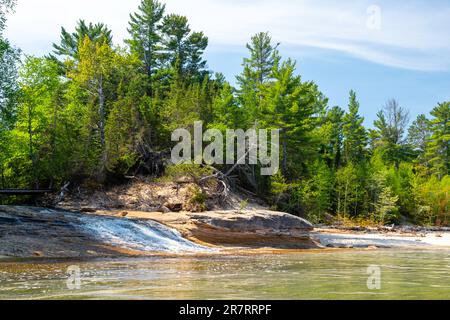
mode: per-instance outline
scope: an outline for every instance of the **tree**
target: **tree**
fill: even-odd
[[[153,96],[153,78],[158,68],[162,62],[161,41],[161,22],[164,16],[165,6],[156,0],[142,0],[138,9],[139,12],[130,15],[130,19],[128,32],[130,33],[131,39],[126,41],[129,45],[132,53],[134,53],[139,57],[143,64],[149,83],[149,87],[147,92],[149,96]]]
[[[16,109],[19,90],[17,82],[18,74],[17,66],[19,62],[20,55],[20,51],[12,47],[7,40],[0,39],[0,131],[11,129],[14,124],[17,113]]]
[[[417,160],[421,165],[426,165],[426,161],[425,154],[428,142],[431,138],[432,134],[429,121],[425,115],[419,115],[410,127],[408,131],[408,136],[407,141],[410,147],[417,155]]]
[[[367,132],[363,125],[364,118],[359,115],[359,111],[360,105],[357,99],[355,91],[351,91],[350,94],[349,111],[344,117],[343,131],[344,139],[344,158],[347,163],[359,163],[365,159],[366,155],[366,148],[368,140]]]
[[[225,83],[215,98],[213,103],[214,117],[214,122],[211,126],[216,128],[229,129],[239,129],[243,122],[245,124],[244,114],[239,106],[238,102],[235,96],[235,90],[229,83]]]
[[[337,214],[346,217],[350,215],[355,216],[355,212],[360,198],[361,190],[359,181],[357,168],[354,165],[350,164],[337,171],[336,176],[336,200]]]
[[[106,148],[105,129],[108,110],[109,96],[112,90],[108,87],[113,78],[114,72],[114,61],[116,54],[106,42],[92,42],[87,35],[79,47],[79,62],[76,64],[68,63],[69,76],[74,82],[74,83],[85,91],[88,97],[88,103],[92,109],[91,113],[92,125],[91,123],[92,132],[97,132],[99,145],[97,149],[101,155],[101,166],[99,179],[102,180],[106,162]]]
[[[13,10],[14,7],[16,3],[16,0],[0,0],[0,37],[5,26],[6,20],[6,14]]]
[[[72,33],[67,32],[63,26],[61,30],[60,44],[53,44],[54,50],[54,54],[67,58],[71,58],[77,60],[79,59],[79,50],[86,37],[93,43],[105,44],[111,47],[112,43],[112,36],[111,31],[105,24],[101,23],[94,24],[92,23],[87,24],[84,20],[79,20],[74,32]]]
[[[341,167],[342,161],[343,143],[344,139],[343,132],[343,119],[346,112],[340,108],[336,106],[329,110],[324,117],[323,121],[324,121],[318,132],[319,137],[321,145],[321,153],[326,162],[331,169],[336,170]]]
[[[430,112],[433,117],[430,121],[430,129],[432,134],[427,145],[426,155],[432,168],[432,172],[441,178],[446,175],[450,175],[450,102],[442,102]]]
[[[261,115],[259,119],[261,127],[266,128],[281,129],[282,155],[282,172],[287,176],[295,173],[300,174],[302,171],[302,167],[311,155],[317,152],[317,145],[313,139],[312,133],[314,129],[319,123],[318,115],[324,110],[327,104],[327,100],[318,89],[317,85],[312,82],[302,82],[300,76],[294,74],[296,69],[295,62],[289,59],[275,67],[272,75],[273,81],[265,85],[262,92],[264,98],[261,102]]]
[[[5,164],[10,156],[11,147],[10,132],[16,121],[17,111],[18,86],[17,81],[18,75],[17,66],[19,62],[20,55],[20,51],[12,47],[8,41],[2,35],[6,20],[6,14],[13,10],[16,0],[0,0],[0,176],[2,188],[5,186]]]
[[[44,58],[27,57],[23,67],[20,72],[21,97],[19,107],[17,124],[12,132],[12,136],[18,141],[18,144],[23,146],[22,150],[17,151],[28,157],[19,160],[31,164],[30,170],[30,174],[26,175],[30,182],[37,186],[42,182],[50,183],[65,170],[58,165],[62,158],[67,157],[67,149],[58,143],[61,142],[61,133],[59,130],[60,115],[64,89],[64,85],[60,78],[58,66],[54,61]],[[26,174],[22,171],[22,175]]]
[[[195,78],[203,80],[205,74],[206,62],[202,56],[208,44],[208,38],[201,32],[192,32],[189,25],[186,17],[178,15],[172,14],[164,17],[161,29],[162,33],[162,47],[163,57],[167,67],[173,69],[184,79]]]
[[[421,153],[425,152],[426,146],[432,134],[429,121],[426,116],[424,114],[417,116],[417,118],[410,127],[408,131],[408,142],[413,148]]]
[[[376,143],[377,147],[381,148],[387,161],[396,165],[394,166],[398,169],[401,161],[407,159],[411,154],[404,135],[409,121],[409,113],[405,109],[401,107],[395,99],[388,101],[384,109],[378,113],[378,119],[373,123],[378,130],[376,136],[378,140]]]
[[[248,113],[252,115],[254,120],[258,120],[261,112],[261,102],[263,99],[262,93],[263,89],[263,85],[268,83],[272,78],[274,69],[278,64],[281,58],[277,49],[280,44],[272,44],[272,40],[268,32],[262,32],[255,35],[251,38],[251,42],[247,44],[247,48],[249,51],[250,57],[244,59],[243,66],[244,69],[242,74],[236,78],[240,88],[240,97],[241,103]]]
[[[262,32],[253,36],[250,43],[246,46],[250,53],[250,57],[244,59],[243,67],[249,72],[248,76],[258,85],[261,85],[270,79],[274,67],[280,60],[278,49],[279,43],[275,45],[272,44],[272,40],[268,32]],[[237,81],[240,81],[239,76]]]
[[[20,56],[20,51],[12,47],[8,40],[3,38],[2,34],[6,21],[6,14],[13,10],[17,0],[0,0],[0,133],[4,130],[10,129],[14,122],[16,114],[16,104],[18,88],[16,80],[18,76],[17,70],[17,66]]]

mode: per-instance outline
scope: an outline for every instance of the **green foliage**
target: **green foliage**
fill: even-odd
[[[17,67],[19,62],[20,51],[12,47],[8,41],[1,38],[0,35],[0,131],[11,129],[16,119],[17,113],[17,104],[19,96],[19,89],[17,81],[18,75]]]
[[[450,176],[445,176],[441,179],[435,176],[429,177],[418,175],[413,182],[413,188],[417,203],[418,203],[415,214],[417,222],[429,225],[449,225],[450,213]]]
[[[63,26],[61,30],[60,44],[53,44],[54,50],[54,54],[67,58],[79,59],[79,49],[86,37],[93,43],[105,44],[111,47],[112,43],[112,36],[111,32],[105,24],[101,23],[94,24],[92,23],[87,24],[84,20],[79,20],[74,32],[72,33],[68,32]]]
[[[110,175],[117,176],[133,175],[144,167],[161,164],[152,162],[154,154],[166,154],[173,145],[171,134],[174,129],[183,128],[192,130],[195,121],[203,121],[205,129],[280,129],[281,170],[272,177],[260,176],[259,165],[233,167],[233,176],[240,185],[264,197],[274,208],[303,216],[314,222],[337,220],[371,221],[379,224],[395,223],[405,220],[427,224],[448,224],[450,180],[450,102],[442,102],[428,116],[422,114],[407,131],[408,112],[392,99],[380,113],[372,131],[365,128],[356,93],[351,90],[347,112],[337,106],[329,109],[327,99],[314,82],[303,82],[293,59],[283,59],[268,33],[257,33],[247,45],[248,53],[235,89],[221,74],[212,75],[203,56],[209,40],[202,32],[193,32],[186,17],[165,13],[165,5],[157,0],[141,0],[139,7],[130,17],[127,48],[113,47],[111,32],[103,23],[93,24],[80,20],[73,34],[62,28],[60,43],[54,45],[55,58],[26,57],[19,69],[20,52],[1,36],[6,11],[11,11],[14,0],[0,0],[0,186],[12,188],[44,186],[56,187],[66,181],[87,179],[97,184],[105,183]],[[219,170],[229,171],[230,165],[216,166],[182,165],[168,167],[162,180],[196,184]],[[207,196],[201,188],[192,187],[190,205],[194,211],[207,210]],[[242,202],[241,212],[248,203]],[[207,178],[209,184],[218,183]]]
[[[192,186],[194,187],[190,187],[189,191],[190,195],[190,198],[187,205],[188,206],[187,210],[194,212],[202,212],[207,211],[207,204],[206,202],[208,198],[206,194],[197,186]]]
[[[197,78],[203,74],[206,67],[206,61],[201,58],[208,44],[208,38],[201,32],[192,32],[189,25],[186,17],[173,14],[164,17],[161,28],[162,32],[162,49],[164,53],[164,60],[168,67],[174,69],[176,73],[184,79],[187,79],[192,77]]]
[[[409,114],[404,108],[400,107],[396,100],[391,100],[386,105],[383,111],[378,112],[378,119],[374,123],[377,129],[374,136],[376,137],[376,147],[382,150],[385,161],[394,165],[398,168],[401,162],[408,159],[412,152],[404,136],[405,129],[409,121]]]
[[[137,13],[131,14],[130,17],[129,28],[128,30],[131,36],[131,39],[125,41],[129,44],[131,52],[137,55],[143,65],[144,72],[147,76],[148,86],[147,94],[153,97],[153,82],[155,79],[155,75],[163,62],[163,56],[161,43],[162,37],[161,31],[162,25],[162,20],[164,16],[165,6],[158,1],[154,0],[142,0]]]
[[[450,102],[445,102],[438,105],[431,113],[433,119],[430,120],[430,127],[432,134],[428,142],[426,149],[426,153],[432,172],[441,178],[446,175],[450,175]]]
[[[12,11],[16,3],[16,0],[0,0],[0,37],[5,26],[6,20],[6,14]]]
[[[359,115],[359,111],[360,105],[357,99],[356,94],[353,90],[350,93],[349,112],[344,116],[343,133],[345,141],[344,142],[344,158],[347,163],[359,163],[363,161],[366,157],[366,148],[368,141],[367,132],[363,125],[364,118]]]
[[[171,181],[175,180],[179,180],[185,178],[189,178],[193,181],[197,181],[204,177],[210,176],[213,172],[211,168],[197,165],[193,164],[183,164],[181,165],[172,165],[167,167],[163,179]]]

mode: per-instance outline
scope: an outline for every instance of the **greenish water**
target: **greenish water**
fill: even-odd
[[[0,261],[0,299],[450,299],[450,250],[424,251],[380,250],[382,251],[366,251],[247,256],[156,258],[116,260],[76,261]],[[368,278],[367,269],[371,265],[378,265],[381,271],[381,290],[369,290],[367,283]],[[80,288],[76,288],[76,282],[67,282],[67,269],[71,266],[79,267],[81,278]]]

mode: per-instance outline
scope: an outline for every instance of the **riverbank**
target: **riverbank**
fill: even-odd
[[[308,236],[314,227],[308,222],[288,214],[263,210],[247,211],[216,211],[201,213],[188,213],[130,212],[109,210],[86,213],[76,212],[59,209],[49,209],[33,207],[0,206],[0,256],[27,258],[32,257],[59,257],[72,258],[190,254],[215,254],[220,251],[241,250],[252,250],[264,248],[293,250],[298,249],[316,249],[321,246]]]
[[[234,210],[197,213],[184,212],[170,213],[114,210],[102,210],[84,213],[58,209],[49,209],[32,207],[0,206],[0,256],[22,258],[82,258],[161,255],[193,255],[285,253],[307,250],[366,249],[389,248],[450,248],[450,232],[444,230],[438,231],[428,231],[424,229],[419,232],[405,229],[387,230],[364,229],[354,230],[319,227],[315,228],[306,220],[284,213],[261,210],[238,211]]]

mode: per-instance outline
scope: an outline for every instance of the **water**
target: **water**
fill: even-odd
[[[204,252],[212,250],[194,243],[183,238],[178,231],[168,228],[161,224],[150,220],[135,220],[83,215],[76,218],[77,219],[73,226],[80,229],[87,234],[109,245],[144,252],[168,252],[172,253],[193,252]]]
[[[77,261],[0,261],[0,299],[450,299],[450,250],[426,251],[420,250],[343,251],[316,253],[295,253],[279,255],[251,255],[163,258],[159,257],[133,259]],[[369,290],[367,286],[367,268],[371,265],[378,265],[381,269],[381,290]],[[79,267],[81,272],[81,285],[79,289],[69,290],[67,284],[67,269],[74,265]]]

